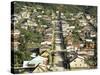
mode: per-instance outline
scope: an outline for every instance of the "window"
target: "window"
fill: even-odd
[[[82,59],[81,62],[83,61]]]
[[[75,67],[77,67],[77,64],[75,64]]]
[[[73,61],[76,62],[76,60]]]

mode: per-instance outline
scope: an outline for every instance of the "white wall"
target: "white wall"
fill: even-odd
[[[85,63],[84,58],[77,57],[77,58],[70,63],[70,67],[73,68],[88,68],[89,66]]]

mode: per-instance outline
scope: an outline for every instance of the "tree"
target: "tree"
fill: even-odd
[[[90,68],[96,68],[97,66],[97,58],[94,56],[89,57],[85,58],[85,62],[89,65]]]

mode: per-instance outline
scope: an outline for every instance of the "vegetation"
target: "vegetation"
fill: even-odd
[[[93,56],[86,58],[85,61],[90,67],[91,68],[96,68],[97,66],[97,58]]]
[[[54,13],[56,16],[56,11],[58,11],[59,9],[59,11],[64,13],[65,17],[64,19],[63,17],[64,20],[68,22],[70,26],[75,26],[75,28],[72,33],[73,35],[74,43],[77,43],[79,41],[80,37],[79,38],[79,33],[75,31],[82,29],[81,28],[78,23],[78,20],[77,19],[73,21],[71,21],[71,22],[66,19],[73,17],[69,15],[72,13],[75,15],[79,12],[83,12],[85,17],[86,14],[90,14],[89,15],[94,17],[95,19],[97,14],[95,11],[97,11],[97,7],[87,6],[81,6],[75,5],[77,6],[70,5],[66,5],[68,6],[64,5],[52,4],[53,5],[48,4],[34,3],[28,2],[30,3],[26,2],[14,2],[15,6],[14,4],[14,14],[17,14],[21,16],[21,19],[17,21],[19,22],[17,24],[16,22],[15,29],[17,29],[21,32],[20,35],[20,39],[18,41],[20,42],[19,49],[19,50],[14,52],[14,61],[15,66],[22,66],[23,61],[25,60],[29,60],[31,59],[30,56],[31,52],[27,49],[32,48],[39,48],[40,46],[41,41],[43,41],[44,30],[46,28],[41,27],[44,25],[47,25],[47,27],[52,26],[52,14]],[[30,18],[33,23],[35,22],[38,26],[34,28],[30,26],[27,26],[27,29],[25,29],[21,28],[22,25],[28,21],[26,20],[29,20]],[[30,15],[28,19],[23,16],[22,17],[22,12],[30,12]],[[36,17],[40,15],[45,16],[45,15],[51,19],[50,21],[44,18],[37,18],[39,17]],[[95,64],[94,62],[91,63],[92,60],[93,62],[94,60],[94,58],[89,58],[85,60],[91,60],[88,62],[86,63],[89,63],[90,65],[92,64],[96,65]],[[54,42],[53,43],[52,49],[55,49]],[[44,13],[41,12],[44,11]],[[34,18],[35,20],[35,21],[33,20]],[[55,35],[52,36],[55,37]],[[54,35],[54,32],[53,33]]]

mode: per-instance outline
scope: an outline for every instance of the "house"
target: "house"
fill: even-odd
[[[27,68],[29,66],[27,65],[29,61],[23,61],[23,68]]]
[[[46,25],[41,25],[41,27],[45,28],[49,27]]]
[[[73,60],[70,64],[71,69],[83,69],[86,68],[84,69],[89,68],[88,64],[85,63],[84,57],[80,56],[77,57],[77,58]]]
[[[17,22],[18,24],[17,15],[16,16],[15,14],[11,16],[11,18],[13,25],[16,25]]]
[[[67,45],[72,45],[73,43],[72,39],[68,39],[67,41]]]
[[[11,32],[11,34],[14,38],[18,38],[20,34],[20,31],[17,29],[15,29],[15,30]]]
[[[73,51],[74,51],[74,50],[73,46],[67,46],[66,48],[68,52]]]
[[[75,26],[69,26],[69,29],[75,29]]]
[[[48,59],[44,57],[40,56],[38,56],[29,61],[24,61],[23,64],[23,68],[32,67],[32,66],[35,67],[39,65],[39,64],[43,65],[47,65]]]
[[[19,47],[20,42],[18,42],[19,37],[20,33],[20,31],[16,29],[13,31],[12,30],[11,37],[12,35],[11,40],[11,45],[13,50],[17,51],[18,49],[18,45]]]
[[[43,16],[41,15],[36,16],[39,18],[40,18]]]
[[[92,56],[94,55],[94,49],[90,48],[91,49],[86,48],[82,48],[84,49],[80,49],[82,50],[77,52],[79,55]]]
[[[35,73],[46,72],[48,71],[48,67],[45,65],[38,64],[40,65],[38,66],[37,66],[33,72],[33,73],[37,72]]]
[[[36,8],[35,10],[34,8],[34,12],[37,12]]]
[[[49,56],[49,52],[47,50],[45,51],[40,55],[43,57],[48,57]]]
[[[86,14],[86,17],[89,21],[91,18],[92,17],[88,14]]]
[[[49,41],[45,41],[40,43],[42,44],[40,45],[51,45],[53,43]]]
[[[36,57],[36,53],[32,53],[31,57],[34,58]]]
[[[16,51],[18,50],[18,47],[20,43],[16,41],[17,42],[11,42],[12,50],[13,48],[15,52]]]
[[[38,56],[34,58],[28,62],[29,65],[33,65],[38,66],[36,65],[40,64],[43,65],[41,64],[46,65],[47,65],[47,61],[48,59],[44,57],[40,56]]]
[[[41,53],[51,48],[51,45],[50,45],[44,44],[46,45],[42,45],[40,48],[40,53]]]
[[[30,16],[30,12],[26,11],[22,11],[24,12],[21,12],[22,17],[25,18],[29,18]]]
[[[90,37],[94,38],[95,36],[96,38],[96,32],[91,32],[90,35]]]
[[[28,51],[32,52],[32,53],[31,57],[35,57],[35,56],[39,55],[40,51],[40,49],[38,48],[29,48]]]
[[[86,39],[86,42],[92,42],[94,40],[90,39]]]
[[[25,23],[22,23],[21,28],[26,29],[27,31],[28,27],[28,23],[27,22],[23,22]]]

